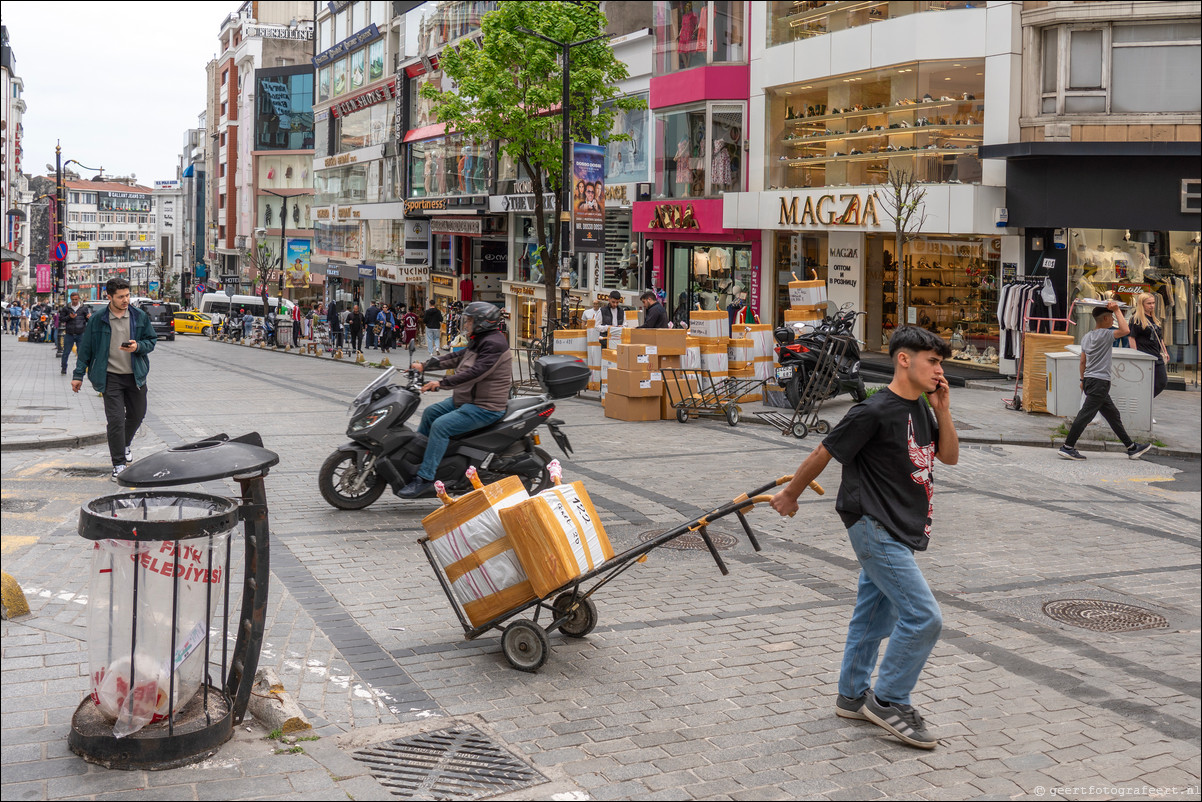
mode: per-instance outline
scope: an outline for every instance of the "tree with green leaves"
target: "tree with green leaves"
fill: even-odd
[[[576,43],[605,34],[606,20],[596,3],[533,2],[503,2],[483,18],[481,38],[441,52],[439,65],[456,84],[455,93],[445,93],[430,84],[421,89],[422,96],[432,101],[435,117],[451,131],[477,141],[498,140],[499,149],[521,167],[532,183],[539,254],[543,260],[548,327],[557,316],[557,265],[570,248],[562,236],[562,225],[554,225],[548,242],[546,220],[560,221],[569,210],[562,208],[565,166],[562,162],[561,107],[563,80],[562,48],[519,29],[524,28],[559,42]],[[569,78],[570,85],[569,128],[575,141],[606,143],[631,138],[626,134],[611,133],[616,112],[645,108],[642,98],[618,97],[617,83],[629,76],[626,66],[615,57],[607,40],[601,39],[571,48]],[[551,210],[544,205],[544,193],[552,193],[555,199]]]

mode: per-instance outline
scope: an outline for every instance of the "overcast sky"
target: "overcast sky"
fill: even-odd
[[[204,111],[206,65],[216,54],[220,24],[241,5],[238,1],[134,3],[100,2],[44,2],[4,0],[3,24],[7,27],[18,77],[23,78],[25,105],[22,171],[34,175],[45,174],[45,164],[53,165],[56,140],[61,141],[63,162],[71,158],[91,167],[103,167],[106,175],[136,175],[139,183],[151,187],[155,180],[173,180],[185,129],[196,127],[198,115]],[[96,173],[80,171],[88,179]]]

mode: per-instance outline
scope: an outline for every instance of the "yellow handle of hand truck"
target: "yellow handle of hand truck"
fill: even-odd
[[[825,491],[823,487],[815,481],[811,481],[808,486],[812,490],[819,495],[825,495]],[[793,475],[786,475],[776,481],[776,485],[778,486],[786,484],[793,480]]]

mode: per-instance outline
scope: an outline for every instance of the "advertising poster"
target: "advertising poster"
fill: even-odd
[[[331,68],[327,66],[318,71],[318,80],[317,103],[328,101],[331,95]]]
[[[348,90],[347,79],[347,59],[340,59],[334,62],[333,67],[332,79],[333,85],[333,97],[342,94]]]
[[[36,293],[50,293],[53,289],[53,277],[51,265],[47,264],[38,264],[36,267]]]
[[[382,39],[372,44],[369,49],[369,80],[373,81],[382,77],[384,73],[384,43]]]
[[[287,288],[307,288],[310,283],[310,264],[311,250],[309,240],[301,239],[289,239],[287,243],[286,268],[285,279]]]
[[[366,47],[352,54],[350,58],[351,62],[350,73],[351,82],[350,83],[351,89],[356,89],[362,87],[366,82]]]
[[[605,147],[574,143],[573,173],[573,212],[574,250],[580,253],[604,253],[604,189]]]
[[[614,133],[631,135],[631,139],[627,141],[613,141],[606,146],[606,181],[611,184],[649,181],[647,154],[647,122],[649,113],[648,109],[625,111],[614,109],[614,124],[613,129]],[[639,96],[646,99],[648,95],[644,94]]]

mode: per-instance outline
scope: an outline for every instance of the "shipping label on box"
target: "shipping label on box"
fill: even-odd
[[[663,374],[659,372],[619,370],[609,371],[608,378],[608,393],[614,393],[631,398],[652,396],[657,397],[663,393]]]

